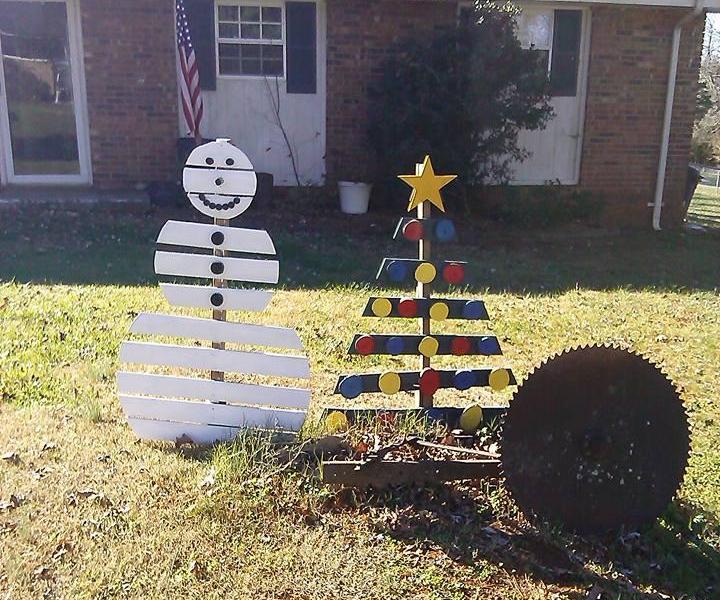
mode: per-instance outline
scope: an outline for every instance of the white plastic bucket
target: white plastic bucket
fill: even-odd
[[[369,200],[372,188],[372,184],[360,182],[340,181],[338,183],[341,211],[347,214],[363,214],[368,212]]]

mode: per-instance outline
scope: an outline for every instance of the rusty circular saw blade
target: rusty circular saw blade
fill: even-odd
[[[515,394],[505,417],[502,442],[502,463],[507,488],[525,515],[559,523],[578,533],[601,533],[619,529],[632,530],[654,521],[668,506],[683,479],[689,452],[689,429],[682,401],[673,383],[653,364],[643,357],[624,349],[608,346],[592,346],[570,350],[552,358],[531,373]]]

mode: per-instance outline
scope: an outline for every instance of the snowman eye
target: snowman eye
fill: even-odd
[[[205,162],[209,165],[213,165],[214,163],[214,159],[210,157],[208,157]]]
[[[235,163],[234,159],[230,158],[227,158],[226,161],[225,160],[227,166],[231,166],[235,164]]]

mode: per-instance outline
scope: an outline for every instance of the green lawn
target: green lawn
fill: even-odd
[[[708,185],[699,185],[691,203],[688,213],[688,223],[713,228],[720,228],[720,188]]]
[[[484,298],[493,319],[489,327],[502,341],[506,361],[520,378],[549,354],[575,344],[609,341],[631,345],[662,365],[683,391],[693,429],[693,452],[682,493],[661,521],[638,537],[585,540],[528,525],[516,514],[501,488],[457,486],[373,497],[326,490],[315,478],[273,465],[266,445],[252,437],[213,450],[193,451],[137,442],[125,423],[113,391],[118,348],[139,311],[169,311],[157,287],[151,264],[155,236],[167,218],[195,219],[189,212],[89,207],[0,209],[0,455],[0,591],[12,598],[44,597],[365,598],[585,598],[592,587],[603,598],[720,598],[720,410],[717,405],[720,365],[719,237],[713,235],[608,231],[575,227],[538,232],[458,218],[463,245],[443,247],[443,257],[468,260],[472,286],[462,293]],[[331,392],[338,372],[371,368],[381,360],[350,358],[345,353],[352,334],[375,326],[359,316],[369,294],[376,292],[373,276],[382,257],[410,253],[391,239],[397,213],[379,212],[363,217],[341,217],[322,206],[300,213],[291,203],[253,209],[236,224],[269,229],[281,259],[281,288],[266,314],[236,317],[298,328],[313,367],[311,420],[323,406],[340,402]],[[442,402],[464,402],[478,395],[445,395]],[[508,401],[482,393],[481,402]],[[401,358],[381,361],[401,368]],[[449,328],[471,332],[467,324]]]

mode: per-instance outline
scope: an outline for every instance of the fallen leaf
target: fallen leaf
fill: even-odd
[[[212,487],[215,483],[216,477],[216,471],[214,467],[211,467],[203,480],[199,484],[199,489],[208,489]]]
[[[37,568],[33,571],[33,575],[37,577],[42,579],[46,579],[49,578],[50,574],[50,570],[48,566],[42,565],[41,566]]]
[[[62,542],[54,549],[52,556],[52,560],[56,562],[61,561],[67,553],[68,554],[72,549],[72,545],[67,542]]]
[[[25,500],[24,496],[19,495],[15,494],[11,494],[8,501],[0,501],[0,511],[9,510],[15,509],[21,505]]]
[[[16,465],[20,464],[22,462],[19,454],[13,451],[9,451],[11,452],[4,453],[0,458],[5,461],[9,462]]]
[[[53,442],[44,442],[44,443],[40,451],[40,453],[41,453],[52,450],[56,448],[56,444]]]

